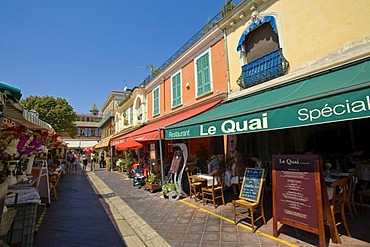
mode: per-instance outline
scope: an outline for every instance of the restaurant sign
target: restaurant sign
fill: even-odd
[[[317,99],[296,104],[288,105],[283,107],[261,111],[254,113],[246,114],[238,116],[228,117],[226,112],[224,118],[210,122],[206,122],[193,125],[170,128],[165,131],[165,139],[176,139],[193,138],[219,136],[227,134],[238,134],[295,127],[334,122],[362,118],[370,117],[370,87],[365,89],[348,92],[328,97],[324,97]]]

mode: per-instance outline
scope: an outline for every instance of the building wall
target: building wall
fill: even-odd
[[[221,35],[211,46],[206,46],[194,53],[194,54],[190,59],[186,60],[178,67],[172,68],[171,73],[166,74],[165,77],[158,86],[160,89],[160,116],[153,116],[153,92],[154,88],[148,92],[148,99],[147,103],[148,107],[148,117],[150,120],[179,110],[215,96],[221,93],[227,92],[226,58],[223,39]],[[201,97],[197,98],[196,93],[195,64],[195,59],[204,52],[210,50],[211,62],[212,92]],[[181,71],[182,104],[183,105],[173,108],[172,109],[171,86],[171,77]],[[186,83],[189,83],[189,88],[186,87]]]
[[[292,73],[298,70],[304,69],[316,63],[327,62],[334,59],[340,54],[354,47],[365,43],[369,43],[370,39],[370,14],[369,16],[370,6],[369,1],[365,0],[354,1],[339,1],[331,0],[327,1],[313,0],[308,1],[304,0],[282,0],[274,1],[259,2],[254,8],[262,15],[271,15],[275,16],[279,37],[280,45],[283,49],[284,56],[289,62],[290,68],[288,73]],[[227,34],[227,42],[229,61],[231,87],[233,91],[238,91],[239,87],[236,82],[241,73],[240,53],[236,50],[240,38],[245,30],[249,25],[252,11],[250,2],[245,2],[239,6],[243,7],[245,18],[241,19],[236,16],[233,18],[238,22],[232,27],[226,22]]]

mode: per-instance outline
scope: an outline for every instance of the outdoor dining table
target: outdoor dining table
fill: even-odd
[[[332,172],[331,171],[330,176],[335,177],[350,177],[348,176],[352,173],[348,172]]]
[[[212,186],[213,180],[213,176],[212,176],[209,174],[198,174],[194,175],[191,175],[190,178],[194,182],[204,182],[208,185],[205,186]]]

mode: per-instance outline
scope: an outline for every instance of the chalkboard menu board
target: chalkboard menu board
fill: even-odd
[[[264,169],[254,168],[246,168],[245,173],[243,180],[242,186],[240,192],[240,198],[245,199],[251,201],[255,201],[255,202],[259,201],[260,193],[261,193],[262,185],[264,177]]]

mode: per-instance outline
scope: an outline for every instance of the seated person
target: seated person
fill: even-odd
[[[49,180],[51,181],[55,181],[58,175],[59,171],[61,171],[61,167],[58,160],[54,159],[56,160],[53,160],[52,168],[51,166],[49,169]]]
[[[259,157],[257,153],[255,153],[251,155],[250,158],[254,163],[254,168],[264,168],[264,167],[263,163],[261,159],[259,159]]]
[[[139,164],[134,164],[132,169],[133,175],[133,186],[141,186],[145,184],[145,175],[144,177],[143,171]]]
[[[222,160],[222,155],[218,155],[216,156],[207,164],[208,172],[210,175],[213,172],[218,170],[219,168],[220,161]]]
[[[118,158],[116,162],[116,165],[119,170],[122,171],[123,165],[123,163],[122,158]]]
[[[344,157],[343,163],[344,165],[344,170],[346,171],[350,171],[348,170],[356,168],[356,165],[362,162],[361,159],[364,153],[362,150],[356,150],[350,153],[347,153]]]

